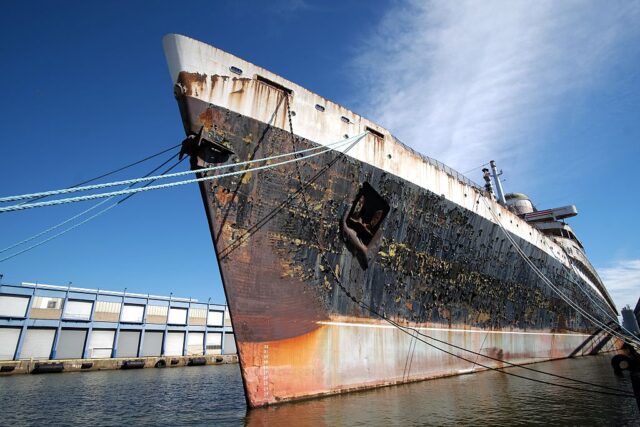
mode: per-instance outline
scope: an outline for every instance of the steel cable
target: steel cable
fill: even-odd
[[[52,206],[83,201],[115,196],[154,190],[170,188],[183,185],[243,174],[263,170],[296,162],[300,159],[311,158],[333,150],[333,148],[327,148],[322,151],[310,154],[305,156],[284,161],[222,174],[175,182],[153,186],[149,186],[97,194],[61,199],[50,201],[19,205],[13,205],[6,207],[0,208],[0,213],[23,210],[40,207]],[[354,145],[368,133],[366,131],[358,136],[347,139],[341,142],[344,144]],[[141,181],[138,178],[137,182]]]
[[[362,308],[386,321],[396,328],[431,347],[450,355],[475,365],[478,365],[486,369],[496,371],[504,374],[539,383],[573,390],[614,396],[636,398],[633,394],[607,386],[574,379],[567,377],[538,370],[521,365],[499,359],[461,347],[455,345],[446,341],[436,339],[420,332],[414,328],[402,326],[355,298],[342,284],[337,274],[331,266],[326,257],[318,236],[314,227],[309,227],[319,249],[319,254],[324,264],[324,268],[330,272],[338,286],[345,294],[351,300]],[[611,392],[587,389],[564,384],[560,384],[528,377],[506,371],[503,369],[493,367],[474,361],[446,350],[417,337],[407,331],[406,328],[416,333],[416,334],[476,355],[532,371],[591,386],[616,391]],[[300,190],[301,200],[307,212],[310,212],[304,190],[304,185],[298,163],[295,163],[296,170],[300,184]],[[291,139],[294,151],[296,150],[292,119],[287,95],[285,95],[288,115]]]
[[[147,161],[158,156],[174,149],[182,145],[178,144],[173,146],[139,160],[124,166],[111,171],[90,179],[80,182],[67,188],[76,188],[88,183],[93,182],[99,179],[107,177]],[[42,195],[40,196],[34,196],[31,202],[47,197],[47,195]],[[0,202],[4,202],[5,200],[0,199]],[[30,201],[25,201],[23,203],[27,203]]]
[[[287,153],[276,155],[261,159],[250,160],[236,163],[220,165],[196,170],[190,170],[171,174],[155,176],[151,176],[111,182],[82,187],[77,185],[69,188],[12,196],[8,196],[0,198],[0,202],[7,202],[28,199],[38,199],[54,195],[66,194],[76,192],[81,192],[117,186],[128,185],[146,181],[171,178],[201,173],[234,167],[238,167],[261,162],[266,162],[285,157],[323,149],[324,148],[332,148],[344,145],[352,140],[356,139],[360,136],[356,136],[324,145],[321,145],[300,151],[296,153]],[[361,136],[367,133],[363,132]],[[22,202],[26,204],[31,202]]]
[[[95,214],[74,225],[55,234],[44,240],[29,246],[15,253],[0,259],[0,263],[11,259],[38,247],[61,236],[107,212],[136,194],[136,193],[129,195],[99,211]],[[24,241],[12,246],[13,247],[40,236],[47,232],[71,221],[107,202],[115,197],[114,196],[104,200],[90,208],[55,226],[38,234],[34,237],[24,240]],[[178,155],[177,153],[148,173],[148,175],[152,174],[168,163]],[[179,165],[184,159],[181,159],[163,172],[163,173],[167,173]],[[150,185],[155,181],[151,181],[144,186]],[[131,187],[136,184],[132,184]]]

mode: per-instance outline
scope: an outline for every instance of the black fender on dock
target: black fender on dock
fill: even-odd
[[[189,366],[199,366],[206,365],[206,361],[207,362],[205,357],[195,357],[193,358],[189,358],[188,365]]]
[[[61,362],[45,363],[41,363],[37,362],[39,363],[35,363],[33,370],[31,372],[32,374],[51,373],[58,373],[64,371],[64,364]]]
[[[165,368],[166,366],[167,365],[165,360],[163,359],[161,359],[157,361],[154,366],[156,368]]]
[[[145,364],[145,360],[125,360],[121,366],[121,369],[140,369],[144,368]]]

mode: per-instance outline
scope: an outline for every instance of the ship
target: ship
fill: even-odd
[[[504,194],[494,161],[483,171],[485,183],[481,187],[453,169],[403,144],[387,129],[280,76],[222,50],[182,35],[165,35],[163,45],[185,134],[181,155],[190,156],[190,166],[201,179],[199,186],[235,335],[247,405],[251,407],[505,367],[614,350],[621,344],[608,330],[613,327],[618,310],[566,219],[578,213],[574,205],[539,211],[524,193]],[[237,174],[222,174],[217,167],[235,167]]]

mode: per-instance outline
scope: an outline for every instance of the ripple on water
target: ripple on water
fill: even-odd
[[[500,425],[558,424],[565,425],[640,425],[640,414],[634,400],[568,390],[536,383],[495,372],[485,372],[292,403],[247,412],[238,365],[215,366],[37,375],[18,375],[0,378],[0,425],[84,425],[107,426],[128,424],[135,425],[239,425],[260,426],[297,425],[301,426],[334,425],[366,426],[457,425],[485,424]],[[630,379],[614,377],[610,365],[611,354],[536,364],[538,369],[624,389],[631,390]],[[545,380],[575,384],[514,368],[509,371]]]

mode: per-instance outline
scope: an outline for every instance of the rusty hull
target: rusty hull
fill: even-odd
[[[267,170],[204,182],[200,184],[234,329],[248,404],[253,407],[302,398],[470,372],[483,368],[428,346],[362,309],[336,284],[336,277],[349,294],[399,323],[419,327],[423,333],[502,360],[527,363],[588,353],[600,342],[604,351],[618,344],[607,341],[582,317],[549,290],[511,247],[500,228],[491,221],[440,196],[368,164],[332,151],[298,163],[303,182],[309,183],[302,200],[296,167],[291,164]],[[232,150],[232,155],[208,156],[209,163],[232,163],[294,151],[290,135],[282,129],[197,99],[193,88],[179,93],[178,100],[187,134],[198,134]],[[391,206],[381,225],[381,238],[374,242],[365,263],[341,231],[340,223],[365,181]],[[568,280],[572,272],[546,252],[515,236],[522,248],[553,282],[596,317],[605,320],[590,300]],[[282,97],[271,101],[274,122],[285,117],[282,91],[271,88],[269,97]],[[313,142],[298,137],[297,150],[316,146]],[[197,152],[191,159],[194,169],[204,164]],[[501,367],[502,363],[479,358],[479,364]],[[198,88],[199,81],[181,83]],[[599,297],[585,284],[595,301]],[[456,350],[463,357],[477,358]]]

